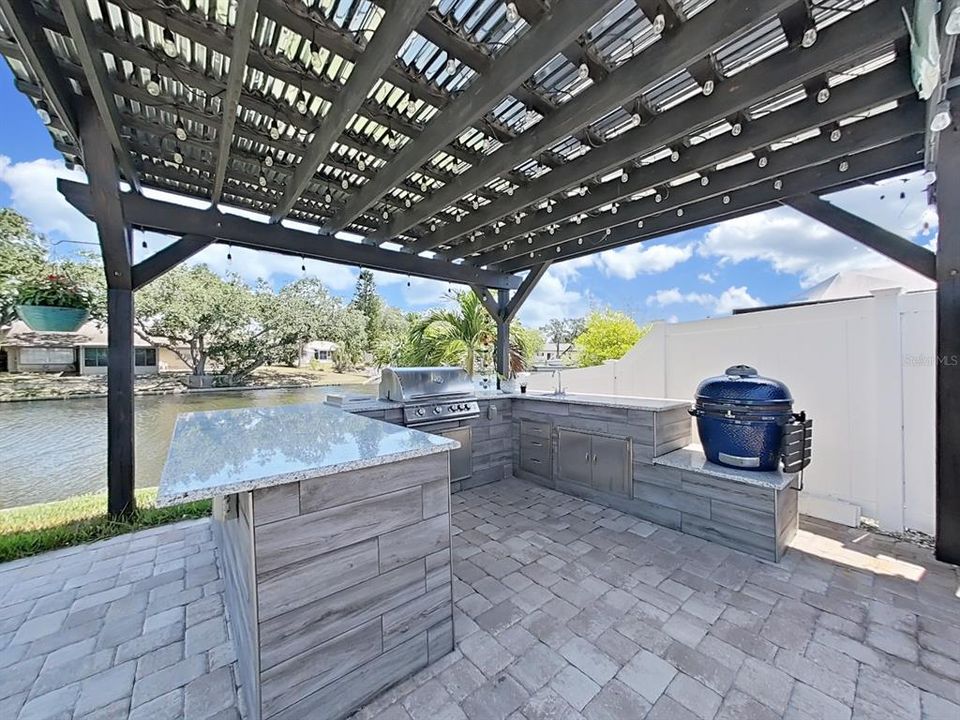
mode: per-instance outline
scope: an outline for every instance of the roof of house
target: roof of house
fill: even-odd
[[[316,340],[305,343],[303,347],[306,350],[334,351],[338,347],[337,343],[326,340]]]
[[[889,264],[881,266],[859,270],[844,271],[836,274],[796,296],[790,303],[820,302],[824,301],[868,296],[875,290],[898,287],[907,292],[923,291],[936,289],[935,282],[904,266],[897,264]]]
[[[108,343],[107,325],[98,321],[88,321],[76,333],[54,332],[40,332],[32,330],[22,321],[17,320],[13,322],[7,335],[0,344],[13,347],[52,347],[57,348],[82,347],[106,347]],[[134,347],[151,347],[150,343],[139,336],[134,334]]]

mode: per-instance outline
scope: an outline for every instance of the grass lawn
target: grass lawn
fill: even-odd
[[[0,510],[0,562],[5,562],[55,549],[94,541],[146,528],[182,520],[207,516],[211,510],[211,501],[204,500],[166,508],[157,508],[155,504],[157,488],[146,488],[135,491],[138,509],[132,517],[122,521],[109,518],[106,513],[107,499],[106,494],[83,495],[61,501]]]

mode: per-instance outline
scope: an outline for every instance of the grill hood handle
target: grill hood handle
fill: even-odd
[[[758,371],[754,368],[747,365],[740,364],[729,367],[725,370],[725,374],[729,376],[742,377],[753,377],[758,375]]]

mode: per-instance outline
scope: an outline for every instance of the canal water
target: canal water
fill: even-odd
[[[62,499],[80,494],[106,491],[106,398],[0,403],[0,509]],[[194,411],[269,406],[322,402],[327,393],[345,391],[364,393],[376,393],[377,385],[207,392],[135,397],[136,487],[157,486],[178,413]]]

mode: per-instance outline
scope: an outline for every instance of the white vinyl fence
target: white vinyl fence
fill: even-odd
[[[814,421],[813,461],[805,474],[805,487],[800,499],[801,513],[856,526],[861,517],[875,519],[883,529],[898,531],[907,528],[934,533],[934,471],[935,291],[904,293],[898,288],[875,291],[870,297],[783,308],[679,324],[655,323],[650,333],[618,361],[591,368],[564,370],[561,378],[567,391],[687,399],[692,401],[697,383],[737,363],[755,366],[761,374],[784,381],[793,393],[795,410],[805,410]],[[527,382],[532,389],[552,390],[555,381],[547,374],[533,374]]]

